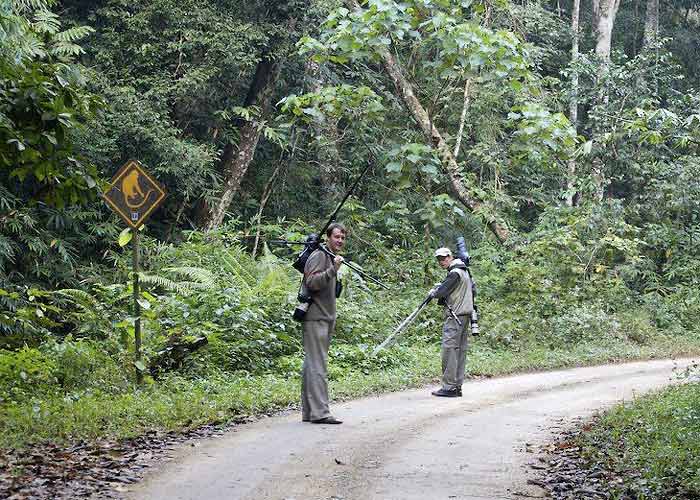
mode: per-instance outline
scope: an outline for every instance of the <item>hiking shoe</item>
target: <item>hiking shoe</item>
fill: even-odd
[[[331,416],[326,417],[321,419],[311,420],[311,423],[318,424],[342,424],[342,421],[339,420],[332,416]]]
[[[459,397],[461,396],[460,391],[459,393],[457,389],[450,390],[446,390],[441,388],[441,389],[432,392],[431,394],[435,396],[442,397]]]

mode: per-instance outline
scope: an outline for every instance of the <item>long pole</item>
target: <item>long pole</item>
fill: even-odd
[[[351,187],[346,193],[344,197],[337,206],[335,210],[326,223],[322,230],[318,233],[319,241],[323,238],[329,226],[335,221],[338,214],[342,207],[349,197],[352,194],[362,178],[368,170],[372,164],[368,162],[365,167],[362,171],[358,176]]]
[[[351,262],[353,261],[344,260],[343,264],[355,271],[360,275],[365,278],[383,288],[389,290],[390,288],[377,279],[370,276],[356,265]],[[274,244],[299,245],[308,245],[308,242],[303,242],[277,239],[279,240],[268,240],[267,243]],[[319,245],[318,249],[334,259],[336,255],[323,245]]]
[[[432,300],[432,296],[427,296],[423,302],[407,317],[403,320],[391,334],[379,345],[372,351],[372,356],[375,356],[378,352],[392,344],[401,333],[417,318],[420,313],[428,304]]]
[[[141,330],[141,315],[140,306],[138,299],[140,294],[139,285],[139,229],[134,227],[133,234],[133,306],[135,321],[134,327],[135,345],[134,343],[135,353],[136,381],[140,385],[143,381],[143,373],[141,369],[142,364],[141,349],[142,345]]]
[[[389,287],[377,279],[370,276],[349,261],[343,261],[343,264],[356,272],[365,278],[379,286],[384,289],[389,290]],[[335,260],[336,255],[324,246],[319,244],[319,249],[326,254]]]

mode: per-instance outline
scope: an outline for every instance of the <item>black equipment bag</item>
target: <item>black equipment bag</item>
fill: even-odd
[[[292,265],[296,270],[303,274],[306,263],[311,254],[318,248],[320,244],[318,236],[316,234],[312,234],[307,237],[304,248],[300,252],[295,260]]]

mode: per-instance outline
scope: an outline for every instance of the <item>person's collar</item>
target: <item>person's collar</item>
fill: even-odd
[[[448,267],[448,271],[449,270],[455,267],[459,267],[466,268],[466,266],[462,260],[458,258],[455,258],[450,264]]]

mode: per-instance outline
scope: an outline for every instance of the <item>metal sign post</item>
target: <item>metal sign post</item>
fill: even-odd
[[[141,328],[141,310],[139,302],[140,289],[139,284],[139,230],[149,216],[162,202],[166,194],[164,188],[149,175],[138,161],[130,160],[115,174],[103,196],[107,204],[132,228],[133,238],[133,313],[135,318],[134,329],[134,341],[136,377],[139,384],[143,381],[143,373],[144,369],[141,352],[142,345]]]
[[[141,330],[141,314],[140,305],[138,300],[140,295],[139,284],[139,230],[135,229],[133,236],[133,255],[132,259],[133,269],[133,312],[135,320],[134,325],[134,337],[135,363],[137,383],[140,384],[143,382],[143,368],[141,352],[142,345]]]

